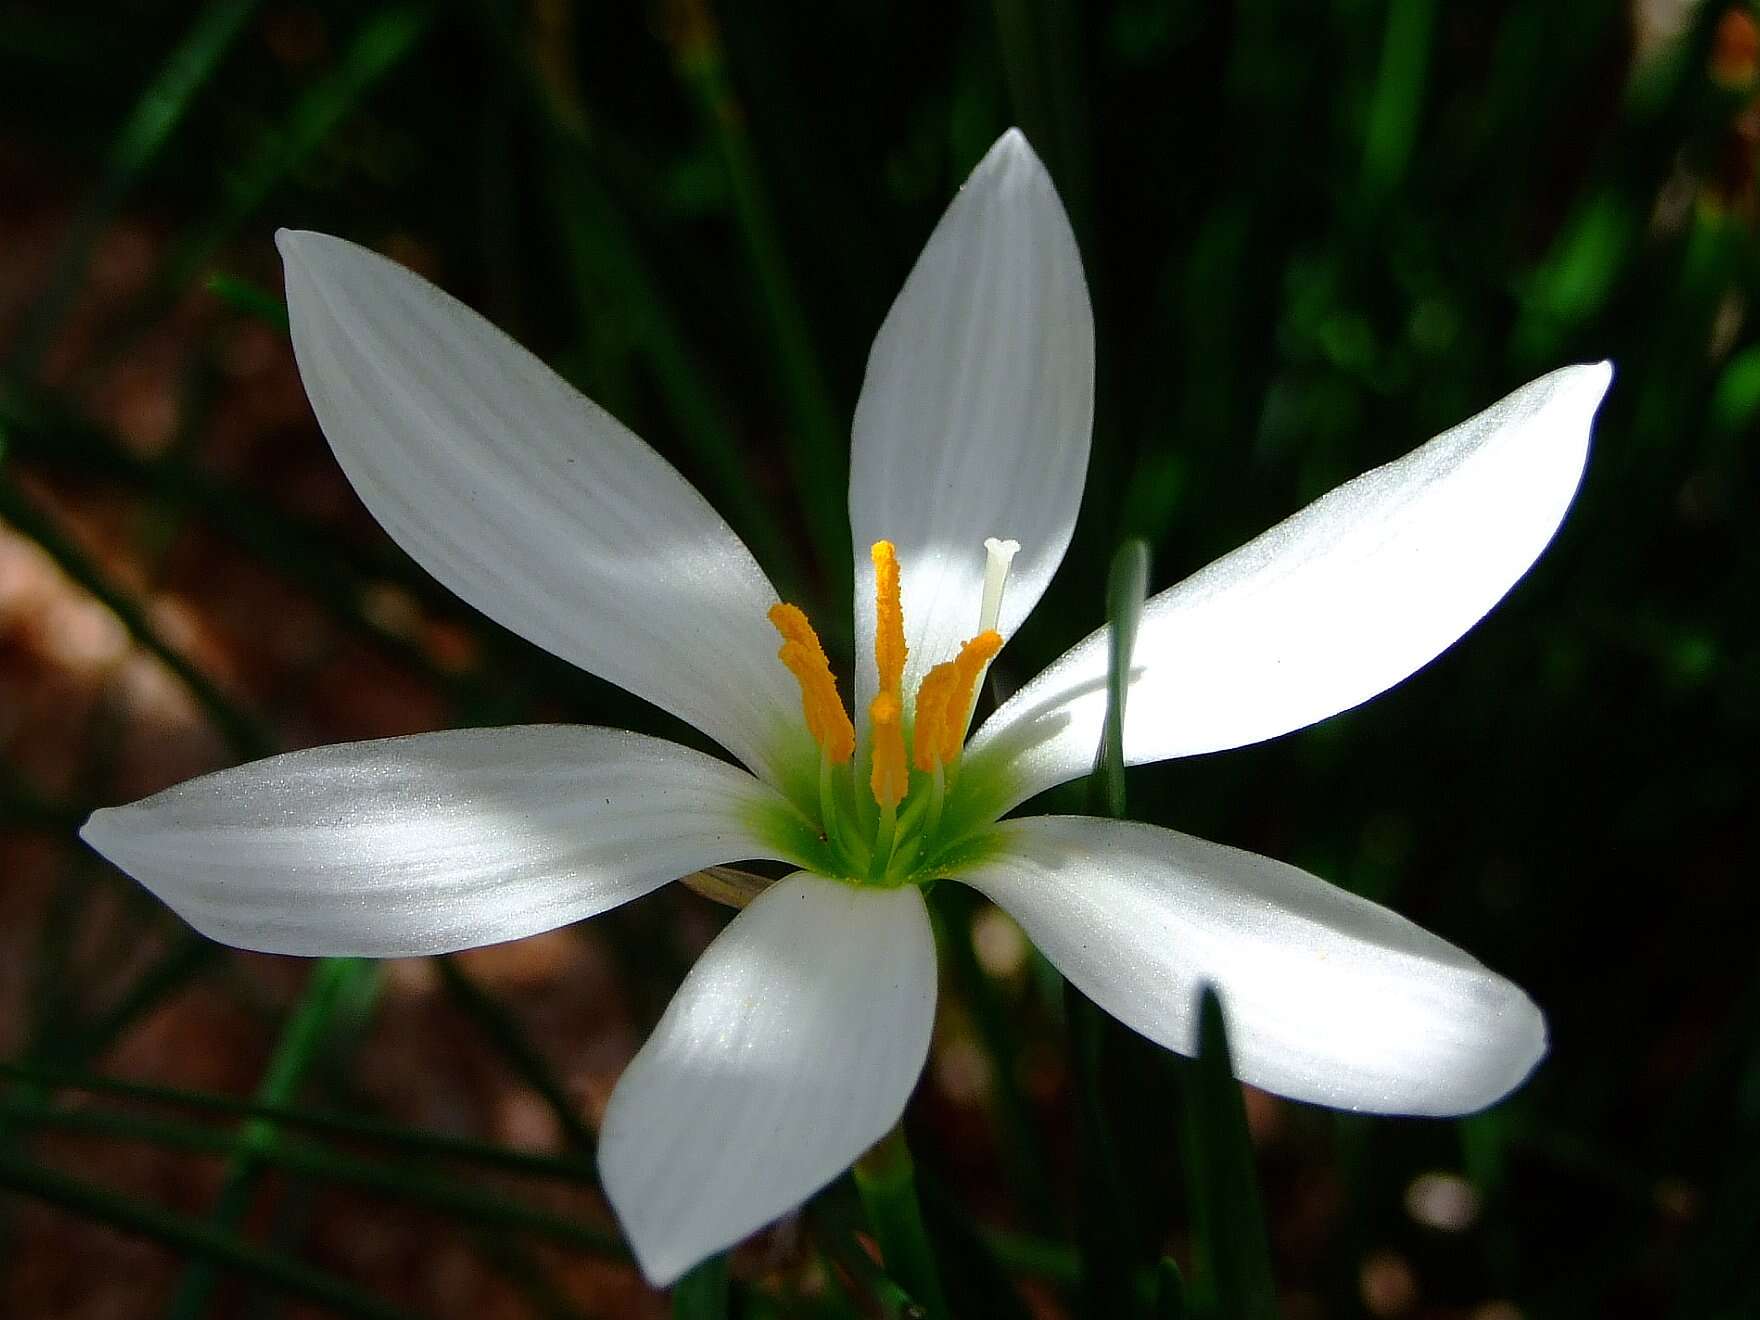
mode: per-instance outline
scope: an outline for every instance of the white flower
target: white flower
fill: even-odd
[[[743,909],[700,959],[611,1097],[599,1155],[604,1184],[648,1278],[659,1285],[799,1204],[897,1121],[927,1056],[935,997],[935,953],[920,884],[946,876],[976,887],[1015,917],[1063,974],[1118,1019],[1169,1049],[1192,1052],[1199,985],[1219,987],[1242,1079],[1295,1099],[1388,1114],[1458,1114],[1494,1102],[1522,1080],[1546,1049],[1543,1016],[1518,988],[1404,918],[1284,864],[1149,825],[1076,817],[1000,818],[1028,797],[1089,770],[1104,721],[1106,634],[1097,631],[1014,695],[961,747],[984,666],[1042,595],[1069,542],[1088,463],[1093,326],[1078,250],[1048,175],[1017,131],[988,153],[939,224],[875,340],[854,422],[850,495],[859,658],[851,722],[805,615],[782,604],[748,549],[660,456],[483,319],[390,261],[333,237],[281,233],[294,346],[311,402],[348,478],[383,527],[436,578],[506,628],[696,725],[745,767],[632,732],[574,726],[466,730],[299,751],[201,778],[90,818],[83,837],[209,936],[243,948],[303,955],[421,955],[516,938],[590,916],[708,864],[769,858],[801,867]],[[1148,603],[1135,648],[1125,748],[1132,763],[1216,750],[1282,735],[1367,700],[1430,661],[1491,608],[1542,551],[1574,495],[1609,366],[1557,370],[1397,461],[1359,477]]]

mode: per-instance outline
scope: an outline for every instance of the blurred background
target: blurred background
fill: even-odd
[[[440,961],[317,964],[232,953],[204,942],[74,839],[86,812],[273,749],[461,725],[568,719],[682,734],[659,714],[488,625],[405,561],[350,494],[305,404],[284,331],[275,227],[317,227],[387,251],[487,313],[645,437],[698,484],[816,621],[848,674],[847,431],[869,340],[951,192],[1001,129],[1019,123],[1050,167],[1078,232],[1097,314],[1099,399],[1084,513],[1063,572],[997,668],[1012,684],[1101,622],[1105,569],[1122,536],[1149,539],[1155,587],[1170,584],[1350,475],[1397,455],[1555,365],[1611,357],[1618,367],[1581,494],[1553,549],[1467,641],[1369,706],[1268,745],[1130,772],[1133,815],[1292,861],[1415,918],[1525,986],[1550,1016],[1552,1056],[1507,1104],[1462,1122],[1360,1119],[1245,1094],[1282,1314],[1463,1320],[1760,1316],[1760,904],[1753,861],[1760,652],[1756,649],[1760,30],[1750,4],[1585,0],[1447,5],[1438,0],[769,5],[439,0],[0,0],[0,1314],[23,1317],[717,1315],[643,1288],[593,1187],[591,1135],[612,1083],[727,910],[676,886],[575,929]],[[949,1281],[967,1314],[1076,1315],[1077,1119],[1058,986],[1009,921],[947,885],[935,896],[945,972],[935,1048],[908,1122]],[[732,1258],[731,1314],[852,1316],[896,1313],[845,1184]],[[1176,1079],[1165,1055],[1113,1029],[1101,1072],[1141,1261],[1192,1259]]]

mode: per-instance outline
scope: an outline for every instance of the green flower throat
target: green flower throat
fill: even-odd
[[[819,752],[815,793],[810,772],[798,777],[799,790],[788,794],[792,810],[779,806],[760,823],[761,832],[818,875],[854,884],[888,887],[926,883],[969,865],[989,851],[993,815],[981,806],[997,799],[970,782],[980,767],[962,765],[962,751],[980,682],[1004,641],[995,627],[1009,564],[1019,544],[990,539],[979,631],[951,658],[923,674],[908,711],[904,689],[906,649],[898,560],[892,542],[877,541],[870,550],[875,573],[875,661],[879,687],[868,706],[868,737],[860,744],[818,636],[799,607],[781,602],[768,615],[783,640],[778,657],[799,682],[805,726]]]

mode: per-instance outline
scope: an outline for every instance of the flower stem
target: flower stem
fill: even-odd
[[[922,1218],[916,1187],[914,1166],[900,1121],[874,1146],[856,1161],[852,1171],[859,1194],[888,1270],[934,1320],[949,1320],[950,1313],[942,1290],[939,1272]]]

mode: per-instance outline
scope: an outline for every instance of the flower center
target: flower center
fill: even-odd
[[[977,633],[951,657],[927,670],[908,699],[904,687],[907,654],[899,565],[893,543],[879,540],[870,549],[875,575],[875,659],[878,688],[868,707],[865,792],[858,791],[857,737],[823,648],[804,612],[788,602],[773,606],[768,615],[784,642],[777,656],[799,683],[806,728],[820,750],[818,824],[832,867],[851,882],[892,885],[931,880],[960,831],[944,828],[943,805],[958,768],[980,681],[1004,643],[996,629],[1004,586],[1018,543],[990,537]]]

